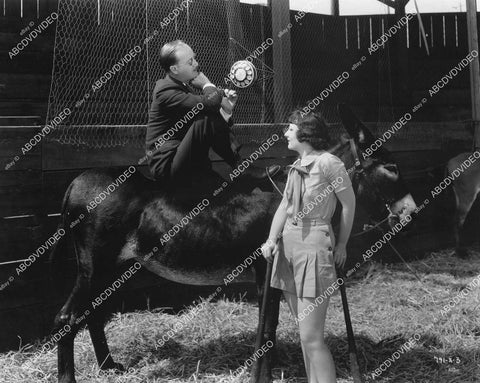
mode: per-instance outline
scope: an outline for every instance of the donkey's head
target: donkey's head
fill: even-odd
[[[343,124],[350,136],[350,140],[343,137],[342,156],[349,173],[353,172],[352,181],[358,200],[367,210],[372,219],[377,222],[387,218],[391,226],[396,224],[400,220],[409,220],[409,216],[413,214],[416,208],[414,200],[404,182],[398,167],[390,152],[383,146],[372,146],[376,139],[372,134],[345,104],[341,104],[338,109]]]

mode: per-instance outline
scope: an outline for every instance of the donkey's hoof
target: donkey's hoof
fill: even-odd
[[[121,373],[126,371],[125,367],[120,363],[119,363],[112,361],[109,363],[105,363],[100,367],[102,371],[103,370],[115,370],[115,372],[117,372]]]

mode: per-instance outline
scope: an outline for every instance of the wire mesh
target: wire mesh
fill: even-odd
[[[363,121],[395,121],[420,100],[436,82],[468,53],[465,14],[422,15],[430,51],[427,56],[416,15],[380,48],[371,53],[368,49],[398,21],[394,15],[339,17],[290,11],[290,22],[281,33],[273,34],[271,8],[258,5],[241,4],[235,1],[213,0],[206,1],[192,0],[87,0],[80,2],[73,0],[60,0],[59,4],[54,66],[48,116],[49,121],[67,106],[73,110],[70,118],[50,136],[61,143],[100,148],[121,145],[142,146],[151,95],[155,82],[165,75],[158,62],[158,50],[167,41],[182,39],[192,46],[203,72],[219,87],[232,87],[225,79],[233,62],[249,58],[259,70],[259,78],[253,87],[238,90],[239,98],[234,115],[235,124],[276,124],[274,109],[290,109],[290,105],[274,105],[285,100],[275,96],[274,77],[283,75],[274,71],[273,51],[287,36],[291,39],[292,95],[293,104],[302,107],[326,90],[339,75],[348,72],[349,80],[323,97],[318,109],[331,124],[340,122],[335,106],[340,102],[350,104]],[[468,120],[470,111],[468,70],[464,70],[452,84],[415,115],[416,121]],[[258,140],[268,137],[267,130],[252,127],[247,130]],[[132,49],[137,49],[135,56],[127,62],[125,58]],[[114,75],[107,81],[103,81],[109,72]]]

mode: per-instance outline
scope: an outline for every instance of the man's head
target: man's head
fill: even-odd
[[[183,82],[187,82],[198,76],[198,63],[195,59],[195,54],[189,45],[180,40],[176,40],[163,45],[160,51],[160,64],[167,74],[176,79]]]

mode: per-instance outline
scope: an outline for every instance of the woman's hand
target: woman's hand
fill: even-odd
[[[334,261],[336,265],[340,268],[343,268],[345,264],[347,256],[346,245],[344,244],[340,244],[340,243],[335,246],[334,253]]]
[[[263,244],[261,248],[262,254],[267,261],[268,262],[272,262],[275,255],[276,256],[278,252],[278,243],[274,243],[273,241],[269,240],[267,240],[267,242]]]

